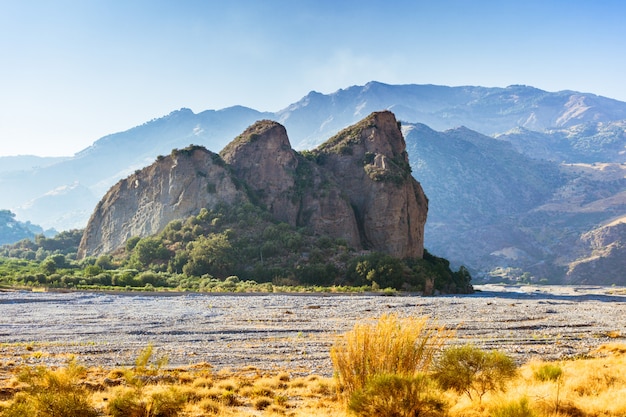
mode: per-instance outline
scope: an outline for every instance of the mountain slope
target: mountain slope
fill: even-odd
[[[499,267],[520,266],[533,264],[545,255],[533,239],[517,224],[520,217],[530,210],[550,199],[554,192],[565,180],[556,165],[548,162],[534,160],[516,152],[511,145],[463,128],[437,132],[422,124],[404,124],[403,128],[414,176],[419,179],[430,200],[430,215],[426,227],[426,245],[430,250],[458,263],[468,265],[476,271],[489,271]],[[515,258],[497,256],[499,252],[512,253]]]
[[[207,111],[197,114],[188,109],[175,111],[164,117],[150,121],[127,131],[106,136],[73,157],[56,164],[23,172],[11,172],[0,176],[0,207],[9,207],[22,218],[27,218],[46,227],[54,227],[58,229],[67,229],[85,225],[95,203],[108,189],[120,179],[152,163],[157,156],[169,154],[173,148],[183,148],[192,143],[203,144],[210,148],[219,149],[247,126],[260,118],[264,118],[264,113],[242,107],[234,107],[218,111]],[[66,200],[66,211],[76,213],[72,218],[62,217],[57,211],[47,214],[49,198],[45,204],[41,204],[39,198],[58,189],[77,186],[89,189],[84,198],[71,201],[59,197],[60,204]]]
[[[407,148],[414,175],[423,185],[432,202],[425,236],[427,247],[453,261],[484,273],[495,270],[530,271],[537,277],[564,278],[572,263],[589,257],[593,251],[610,257],[613,252],[593,250],[580,239],[583,235],[626,213],[624,176],[619,165],[626,162],[626,103],[575,91],[548,92],[525,86],[510,86],[505,88],[455,87],[428,85],[389,85],[373,82],[361,86],[353,86],[327,95],[314,92],[277,113],[263,113],[241,107],[197,113],[183,109],[129,130],[104,137],[82,152],[65,161],[20,172],[0,172],[0,206],[47,228],[67,229],[84,225],[94,204],[115,182],[152,163],[156,157],[193,143],[217,152],[249,125],[260,119],[271,119],[284,124],[295,149],[310,149],[373,111],[392,109],[406,129]]]
[[[506,141],[512,144],[518,152],[539,159],[545,159],[560,162],[580,162],[584,163],[607,162],[626,163],[626,120],[604,122],[588,122],[564,128],[552,128],[541,132],[533,131],[519,127],[500,135],[495,135],[498,139]]]

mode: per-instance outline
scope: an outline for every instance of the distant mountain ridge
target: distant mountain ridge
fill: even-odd
[[[515,85],[504,88],[491,88],[470,86],[454,87],[431,85],[389,85],[377,82],[371,82],[363,86],[353,86],[328,95],[312,92],[302,99],[277,113],[278,121],[284,124],[293,135],[296,148],[311,148],[320,142],[320,137],[351,123],[375,110],[386,109],[393,111],[399,120],[425,124],[438,131],[463,126],[489,136],[521,127],[534,131],[541,131],[551,128],[566,128],[587,123],[603,123],[626,119],[626,103],[596,95],[571,91],[549,92],[526,86]]]
[[[70,159],[24,172],[0,172],[0,208],[9,208],[22,219],[60,230],[83,227],[97,201],[116,181],[152,163],[158,155],[167,155],[174,149],[197,143],[216,153],[248,126],[261,119],[274,120],[286,126],[294,150],[312,149],[324,140],[375,111],[390,109],[403,124],[414,176],[423,186],[432,203],[426,230],[426,247],[458,264],[465,264],[476,272],[501,271],[507,275],[529,270],[537,277],[568,277],[569,282],[587,282],[591,278],[575,278],[571,262],[589,258],[591,248],[582,241],[582,235],[598,228],[626,213],[625,178],[609,174],[626,161],[626,103],[592,94],[570,91],[548,92],[531,87],[516,85],[503,88],[437,86],[433,85],[393,85],[371,82],[363,86],[354,86],[329,94],[311,93],[276,113],[265,113],[239,106],[216,111],[210,110],[195,114],[190,109],[181,109],[126,131],[106,136]]]

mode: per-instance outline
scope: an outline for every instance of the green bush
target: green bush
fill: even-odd
[[[534,377],[538,380],[543,382],[548,381],[558,381],[562,377],[563,371],[560,366],[555,364],[548,363],[542,365],[534,371]]]
[[[466,393],[471,400],[477,397],[480,401],[487,392],[504,391],[507,382],[516,375],[516,367],[512,359],[504,353],[497,351],[487,352],[470,345],[458,347],[453,347],[445,350],[435,366],[434,377],[439,383],[443,389],[450,389],[460,393]]]
[[[490,417],[535,417],[536,413],[529,407],[528,399],[524,397],[519,400],[510,402],[505,404],[494,407],[490,410]]]
[[[366,417],[432,417],[445,415],[446,403],[441,398],[441,394],[437,389],[434,383],[424,374],[417,374],[413,376],[406,376],[381,374],[371,378],[362,389],[356,390],[351,396],[348,403],[348,409],[359,416]]]
[[[353,285],[372,285],[375,283],[378,287],[383,288],[390,287],[396,289],[402,289],[403,284],[406,282],[405,267],[401,260],[382,253],[373,253],[353,259],[348,268],[349,279]]]

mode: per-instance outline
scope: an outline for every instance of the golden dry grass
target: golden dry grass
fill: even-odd
[[[436,355],[451,337],[453,332],[431,324],[428,317],[409,317],[401,318],[394,314],[384,315],[374,322],[366,323],[357,323],[352,330],[337,339],[330,352],[334,368],[338,378],[340,389],[346,398],[357,390],[364,388],[370,377],[381,374],[393,374],[403,376],[413,376],[417,373],[427,371]]]
[[[206,363],[182,368],[151,370],[151,378],[142,385],[128,384],[129,372],[138,373],[137,369],[117,369],[91,368],[79,371],[65,368],[49,369],[53,376],[62,380],[70,378],[86,390],[82,391],[90,403],[105,416],[110,416],[109,405],[116,397],[126,393],[138,393],[144,400],[152,398],[168,399],[174,405],[179,399],[183,405],[179,416],[184,417],[216,416],[223,417],[247,416],[334,417],[347,416],[344,399],[337,394],[337,379],[311,375],[293,375],[287,370],[268,372],[254,368],[215,371]],[[481,402],[471,400],[466,396],[448,392],[440,392],[440,396],[449,406],[447,413],[448,417],[626,417],[626,344],[613,343],[601,346],[587,357],[548,363],[563,370],[553,378],[539,378],[536,372],[549,362],[534,361],[521,366],[517,375],[508,385],[505,393],[487,393]],[[17,377],[33,370],[23,366],[8,366],[9,358],[3,358],[0,370],[0,416],[16,397],[28,394],[28,381]]]

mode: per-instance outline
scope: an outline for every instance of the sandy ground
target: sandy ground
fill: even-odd
[[[594,287],[531,287],[476,285],[478,292],[474,295],[430,297],[365,295],[213,294],[115,294],[82,292],[64,293],[0,292],[0,370],[26,364],[63,365],[72,354],[84,365],[111,367],[132,365],[139,352],[150,343],[155,347],[155,357],[167,356],[171,366],[208,362],[216,368],[240,369],[249,366],[270,370],[287,369],[297,373],[312,373],[329,376],[332,372],[329,350],[336,336],[351,329],[355,322],[389,313],[404,315],[427,315],[440,324],[456,329],[455,343],[470,342],[484,348],[496,348],[508,352],[520,363],[536,357],[551,359],[587,354],[603,343],[626,341],[626,289]]]

